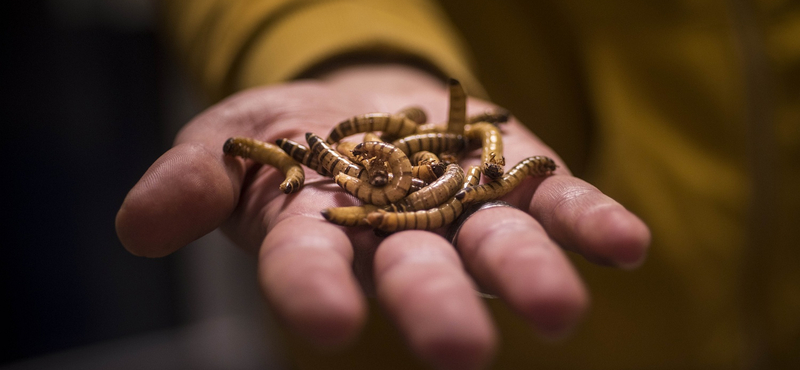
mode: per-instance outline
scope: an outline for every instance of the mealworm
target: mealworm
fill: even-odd
[[[420,190],[425,187],[429,185],[429,183],[422,180],[418,178],[412,177],[411,185],[408,192],[409,194]]]
[[[336,125],[328,136],[326,142],[330,144],[337,142],[343,138],[354,134],[375,131],[381,131],[385,134],[394,135],[402,137],[416,132],[417,124],[413,121],[400,114],[376,113],[370,113],[363,115],[355,116]]]
[[[376,206],[367,204],[366,205],[343,207],[333,207],[321,211],[322,216],[328,221],[341,226],[363,226],[367,225],[366,218],[368,214],[377,210]]]
[[[365,133],[362,141],[366,142],[367,141],[385,141],[383,140],[382,140],[381,136],[375,133],[376,132],[369,132]]]
[[[467,95],[461,84],[458,80],[451,78],[449,81],[449,109],[447,127],[447,132],[462,135],[464,132],[464,127],[466,123],[466,113]]]
[[[412,164],[412,165],[429,164],[437,163],[441,162],[437,155],[429,151],[419,151],[412,154],[409,158]]]
[[[360,179],[344,173],[338,173],[334,179],[337,184],[361,200],[370,204],[381,206],[392,203],[404,197],[408,192],[412,181],[411,170],[411,165],[407,157],[403,152],[389,144],[381,142],[364,142],[357,145],[353,151],[354,154],[369,158],[377,157],[384,158],[391,171],[391,177],[388,184],[382,187],[375,187]]]
[[[427,151],[435,153],[450,152],[458,152],[464,149],[466,145],[466,141],[463,135],[448,133],[424,133],[420,134],[409,135],[394,141],[392,145],[403,151],[407,155],[412,155],[417,152],[422,151]]]
[[[423,187],[424,191],[410,194],[395,204],[387,205],[381,208],[388,211],[393,210],[412,211],[422,209],[426,209],[438,205],[450,197],[461,188],[464,181],[464,173],[458,165],[452,165],[444,176],[439,181]],[[321,212],[324,218],[330,222],[344,226],[363,226],[367,225],[366,217],[370,213],[379,209],[375,205],[365,204],[367,205],[343,207],[334,207],[326,209]]]
[[[424,124],[427,120],[427,115],[424,110],[420,107],[416,106],[410,106],[398,111],[398,114],[403,115],[418,124]]]
[[[511,115],[509,111],[502,108],[498,108],[494,111],[487,111],[481,114],[473,115],[468,117],[468,123],[473,124],[473,123],[484,122],[495,124],[506,123],[510,119]]]
[[[438,156],[431,152],[425,151],[421,151],[413,154],[410,158],[412,165],[412,176],[416,177],[428,182],[434,181],[438,178],[443,175],[446,169],[446,165],[439,160]]]
[[[502,135],[497,127],[488,123],[476,123],[466,127],[465,135],[468,139],[475,140],[481,140],[482,146],[481,161],[484,166],[483,174],[490,178],[495,179],[501,177],[504,171],[503,167],[505,164],[503,154],[503,148]]]
[[[285,152],[295,160],[301,164],[314,170],[322,175],[329,176],[331,175],[321,166],[316,155],[313,155],[310,149],[301,144],[285,138],[276,140],[276,144]]]
[[[484,184],[463,189],[456,193],[455,197],[465,203],[482,202],[501,197],[509,192],[519,185],[526,176],[544,176],[549,174],[557,168],[556,164],[551,158],[544,156],[533,156],[523,160],[508,171],[502,178],[494,180]]]
[[[380,209],[367,215],[366,220],[369,225],[381,231],[390,232],[412,229],[432,230],[451,223],[462,213],[464,208],[463,203],[454,197],[451,197],[447,202],[435,208],[410,212],[390,212]],[[464,182],[463,187],[475,186],[479,183],[481,167],[475,166],[470,168]]]
[[[279,147],[275,145],[248,138],[236,137],[231,137],[224,143],[223,150],[225,154],[251,159],[259,163],[270,165],[277,168],[285,176],[285,180],[280,184],[280,189],[287,194],[297,191],[303,184],[305,179],[305,175],[301,166],[292,157],[287,154]]]
[[[329,145],[319,136],[311,133],[307,133],[306,138],[311,150],[312,154],[317,157],[321,167],[331,175],[335,175],[342,173],[361,178],[367,179],[367,174],[363,167],[352,162],[345,156],[338,152]]]
[[[404,212],[428,209],[440,205],[453,196],[461,187],[464,181],[464,172],[459,165],[453,164],[448,166],[446,172],[428,186],[416,192],[409,195],[393,204],[392,207],[397,210]]]
[[[435,170],[432,165],[428,164],[422,164],[420,165],[412,166],[412,176],[426,182],[432,182],[439,178],[443,173],[436,174],[436,169],[440,169],[442,167],[437,165]]]

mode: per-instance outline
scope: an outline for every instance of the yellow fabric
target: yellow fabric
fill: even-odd
[[[643,218],[652,228],[653,242],[649,259],[641,269],[629,272],[595,266],[574,257],[594,299],[589,316],[571,339],[559,344],[543,344],[498,301],[488,301],[503,337],[495,368],[506,369],[800,368],[800,119],[800,3],[786,0],[564,1],[521,1],[443,0],[438,5],[425,1],[167,1],[165,18],[178,47],[211,96],[220,97],[242,88],[290,79],[336,55],[353,51],[420,58],[470,83],[471,92],[480,91],[479,79],[494,101],[510,110],[560,153],[574,170]],[[415,368],[419,365],[373,305],[369,324],[357,346],[342,354],[318,354],[288,336],[291,361],[300,369]],[[469,63],[453,30],[460,30],[477,62],[476,79],[469,76]]]
[[[400,2],[385,0],[261,0],[170,0],[162,2],[163,28],[174,44],[179,56],[201,84],[211,101],[216,101],[241,89],[284,81],[293,78],[325,61],[343,54],[356,54],[415,62],[424,61],[437,68],[440,74],[459,78],[471,91],[480,93],[482,89],[471,74],[468,59],[460,40],[450,28],[438,21],[443,17],[428,1],[408,0]]]

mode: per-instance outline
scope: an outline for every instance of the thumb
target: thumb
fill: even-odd
[[[161,257],[174,252],[191,242],[214,230],[230,215],[238,202],[240,185],[244,170],[242,162],[223,156],[221,148],[212,148],[196,143],[186,143],[174,147],[161,156],[146,172],[124,199],[116,218],[116,230],[120,240],[127,250],[136,255],[150,257]]]

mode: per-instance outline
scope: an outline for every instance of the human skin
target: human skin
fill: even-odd
[[[501,298],[536,331],[549,339],[564,336],[578,323],[589,304],[588,293],[564,251],[575,252],[596,263],[632,269],[643,262],[650,240],[650,230],[636,216],[589,184],[573,176],[556,154],[513,118],[503,129],[506,163],[515,163],[534,154],[553,157],[559,166],[552,177],[528,179],[503,198],[517,208],[497,207],[477,212],[463,224],[454,247],[437,232],[403,231],[382,239],[366,228],[346,228],[326,222],[319,212],[326,208],[358,204],[330,180],[307,169],[305,186],[296,194],[286,195],[277,187],[284,178],[276,169],[222,154],[222,145],[228,137],[241,136],[271,142],[284,137],[303,143],[306,131],[326,135],[336,123],[354,115],[371,112],[394,112],[414,104],[424,107],[431,122],[446,122],[447,90],[444,81],[406,65],[353,65],[311,79],[244,91],[214,105],[188,123],[178,134],[172,148],[155,161],[126,197],[115,219],[120,242],[133,254],[148,257],[164,257],[217,228],[258,259],[258,279],[272,309],[291,330],[322,348],[345,346],[356,338],[366,319],[366,295],[375,295],[418,356],[438,369],[479,369],[491,360],[498,338],[486,306],[475,293],[475,284]],[[468,114],[481,113],[495,106],[487,102],[470,98]],[[462,167],[477,164],[477,157],[462,161]]]

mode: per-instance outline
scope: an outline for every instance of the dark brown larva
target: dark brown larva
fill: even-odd
[[[392,232],[411,229],[430,230],[438,228],[453,222],[463,211],[464,207],[461,201],[452,196],[448,201],[435,208],[411,212],[388,212],[382,209],[372,212],[367,215],[367,223],[374,228],[386,232]],[[463,187],[478,185],[481,168],[476,166],[469,169]]]
[[[483,202],[501,197],[509,192],[519,185],[526,176],[544,176],[549,174],[557,168],[556,164],[551,158],[544,156],[533,156],[523,160],[506,173],[502,178],[494,180],[484,184],[463,189],[456,193],[455,197],[464,203]]]
[[[389,144],[381,142],[365,142],[357,145],[353,151],[355,155],[360,155],[368,159],[375,157],[383,158],[387,163],[391,171],[389,183],[382,187],[376,187],[363,180],[343,172],[337,174],[334,178],[335,182],[347,191],[366,203],[380,206],[390,204],[404,197],[409,191],[412,179],[411,170],[411,165],[406,155],[401,151]]]
[[[251,159],[259,163],[269,165],[277,168],[287,178],[280,184],[280,189],[287,194],[298,191],[303,184],[305,179],[305,174],[300,164],[287,154],[278,146],[268,143],[249,138],[235,137],[231,137],[224,143],[223,150],[225,154]]]
[[[416,106],[410,106],[398,111],[398,114],[403,115],[418,124],[423,124],[427,122],[427,115],[424,110],[420,107]]]
[[[336,125],[327,138],[326,142],[330,144],[336,143],[343,138],[354,134],[375,131],[382,131],[383,133],[400,137],[406,136],[416,132],[417,127],[417,123],[399,114],[377,113],[371,113],[369,114],[355,116]]]

